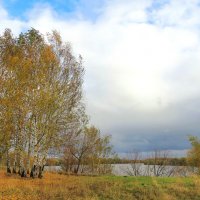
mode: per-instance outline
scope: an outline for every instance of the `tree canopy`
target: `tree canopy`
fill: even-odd
[[[190,165],[200,168],[200,140],[199,138],[194,136],[190,136],[189,138],[190,144],[191,142],[192,148],[189,150],[188,155],[188,161]]]
[[[7,154],[7,171],[11,172],[9,152],[13,152],[13,170],[15,173],[18,166],[20,175],[29,172],[29,168],[32,167],[32,177],[37,169],[43,166],[47,156],[48,151],[52,148],[59,147],[62,140],[62,134],[68,133],[73,126],[79,122],[79,111],[81,106],[82,92],[82,87],[84,70],[81,57],[75,58],[72,53],[71,46],[67,43],[63,42],[59,33],[54,31],[45,37],[35,29],[31,29],[24,33],[21,33],[18,37],[14,37],[10,29],[6,29],[2,36],[0,36],[0,128],[1,152]]]
[[[7,166],[7,172],[19,173],[22,177],[26,177],[28,173],[32,177],[42,177],[42,172],[48,156],[52,151],[65,158],[68,156],[67,163],[71,161],[71,157],[76,160],[75,164],[78,166],[76,172],[78,173],[80,165],[89,160],[93,167],[96,163],[100,164],[102,159],[108,157],[111,152],[110,137],[106,136],[102,137],[99,130],[92,126],[90,128],[88,117],[85,111],[85,106],[83,100],[82,89],[84,70],[81,56],[77,57],[74,56],[70,44],[63,42],[61,36],[57,31],[53,31],[44,36],[38,31],[32,28],[16,37],[12,34],[11,30],[6,29],[0,37],[0,158],[5,157]],[[70,155],[65,153],[70,151]]]

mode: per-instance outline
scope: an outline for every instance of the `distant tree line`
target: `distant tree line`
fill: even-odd
[[[184,166],[185,166],[189,165],[188,164],[187,158],[185,157],[177,158],[172,157],[168,157],[165,162],[166,165]],[[113,158],[109,158],[105,161],[113,164],[127,164],[133,162],[133,159],[129,158],[111,157]],[[135,161],[138,163],[144,163],[146,165],[150,165],[155,163],[154,159],[152,158],[147,158],[145,159],[143,158],[140,160]],[[159,158],[157,162],[158,163],[162,163],[162,160],[165,158]]]
[[[187,158],[186,157],[176,158],[172,158],[168,157],[168,158],[165,159],[166,158],[159,158],[156,162],[158,164],[162,164],[163,162],[164,159],[164,164],[166,165],[179,166],[186,166],[188,165],[187,160]],[[144,159],[143,162],[145,165],[151,165],[155,163],[155,161],[153,158],[147,158],[149,159]]]

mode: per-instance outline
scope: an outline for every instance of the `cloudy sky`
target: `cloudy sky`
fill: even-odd
[[[0,34],[7,28],[11,28],[16,35],[33,27],[45,34],[53,29],[58,30],[65,41],[70,41],[76,55],[81,54],[84,59],[84,65],[86,70],[84,88],[85,97],[88,112],[91,118],[91,122],[104,132],[112,135],[112,141],[116,151],[122,153],[134,149],[145,151],[150,151],[156,149],[167,149],[181,151],[190,147],[186,137],[190,134],[200,136],[200,0],[52,0],[48,1],[44,0],[0,0]]]

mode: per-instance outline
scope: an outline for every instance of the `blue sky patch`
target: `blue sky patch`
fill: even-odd
[[[31,10],[35,5],[40,4],[45,4],[50,6],[59,13],[60,12],[73,12],[76,7],[78,0],[77,1],[75,0],[52,0],[48,1],[44,0],[37,1],[39,0],[30,0],[32,1],[24,0],[9,0],[5,1],[5,0],[3,1],[3,5],[7,11],[8,11],[10,16],[19,18],[23,18],[25,13],[29,10]]]
[[[44,0],[30,0],[32,1],[24,0],[3,0],[3,6],[7,11],[11,17],[16,17],[14,18],[22,19],[26,18],[25,14],[30,10],[34,8],[34,6],[39,5],[45,5],[49,6],[60,15],[67,16],[71,16],[67,14],[72,14],[77,12],[82,13],[80,17],[84,18],[89,19],[94,22],[98,17],[98,16],[101,12],[101,7],[105,4],[104,0],[75,0],[48,0],[50,1]]]

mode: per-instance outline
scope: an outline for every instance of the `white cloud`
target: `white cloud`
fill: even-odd
[[[195,100],[200,99],[199,90],[200,92],[200,39],[199,37],[200,13],[198,1],[192,0],[179,1],[172,0],[165,4],[159,8],[151,7],[152,0],[124,0],[126,1],[112,0],[104,4],[95,21],[78,17],[82,15],[78,11],[74,12],[74,17],[66,18],[60,15],[48,5],[43,5],[37,4],[32,10],[28,12],[26,21],[11,19],[5,9],[0,6],[0,29],[1,33],[5,27],[9,27],[17,33],[24,28],[34,27],[44,33],[57,29],[66,41],[70,41],[74,48],[74,52],[82,54],[85,62],[86,71],[85,88],[88,110],[93,123],[99,126],[99,128],[109,132],[113,135],[114,141],[123,137],[125,142],[132,132],[133,137],[139,137],[139,133],[135,132],[138,127],[142,130],[142,126],[146,124],[149,129],[144,128],[144,135],[150,136],[155,129],[150,127],[160,126],[163,130],[170,128],[172,134],[176,131],[180,131],[179,126],[184,126],[179,123],[180,119],[186,121],[188,113],[184,110],[181,110],[183,105],[189,106]],[[200,114],[193,110],[191,116],[199,116]],[[158,130],[155,134],[163,136],[162,130]],[[116,131],[116,127],[121,127],[120,131]],[[134,144],[134,138],[129,144]],[[185,126],[193,122],[189,121]]]
[[[128,0],[124,0],[123,2],[119,0],[115,0],[113,1],[108,1],[108,3],[106,4],[103,16],[101,16],[101,20],[112,23],[122,24],[126,25],[128,23],[140,23],[145,22],[149,19],[147,19],[147,14],[145,10],[146,9],[151,5],[152,1],[150,0],[134,0],[136,1]]]
[[[173,26],[190,27],[194,27],[199,25],[200,15],[199,16],[200,9],[199,4],[199,0],[171,0],[160,9],[153,12],[152,11],[152,16],[154,19],[155,23],[156,23],[163,26],[169,25]]]

